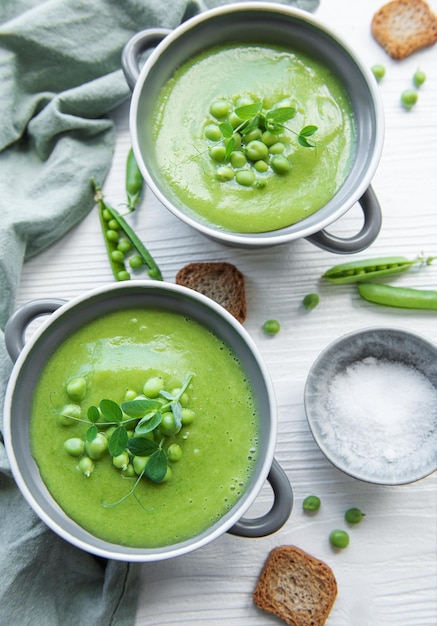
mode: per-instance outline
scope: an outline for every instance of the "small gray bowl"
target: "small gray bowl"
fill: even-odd
[[[371,483],[390,485],[406,484],[423,478],[437,469],[437,345],[424,337],[406,330],[396,328],[376,327],[353,332],[341,337],[326,348],[315,361],[308,375],[304,396],[307,419],[316,443],[331,463],[350,476]]]

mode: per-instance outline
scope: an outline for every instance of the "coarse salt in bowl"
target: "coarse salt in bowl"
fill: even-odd
[[[308,422],[315,440],[321,450],[336,467],[353,477],[367,482],[388,485],[406,484],[427,476],[437,469],[437,345],[424,337],[403,329],[376,327],[350,333],[338,339],[325,349],[312,366],[305,386],[305,406]]]

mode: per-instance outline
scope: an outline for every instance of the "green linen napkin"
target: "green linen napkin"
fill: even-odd
[[[173,0],[169,3],[157,0],[1,0],[0,6],[0,407],[3,407],[5,390],[12,365],[4,345],[3,327],[14,308],[22,264],[57,240],[90,211],[94,204],[89,181],[91,175],[103,182],[110,167],[115,140],[113,124],[106,114],[130,96],[120,65],[121,50],[130,37],[140,29],[157,26],[171,28],[199,12],[229,2],[217,0]],[[20,494],[11,475],[7,458],[0,437],[0,623],[24,626],[75,626],[79,624],[127,626],[135,621],[138,580],[138,565],[95,558],[61,539],[40,522]],[[285,2],[312,11],[318,6],[318,0],[292,0]]]

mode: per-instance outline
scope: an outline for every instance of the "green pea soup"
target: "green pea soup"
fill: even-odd
[[[331,200],[346,179],[355,152],[355,121],[350,101],[339,79],[323,64],[299,52],[269,45],[234,44],[210,49],[183,64],[162,90],[153,114],[156,167],[166,194],[181,210],[203,223],[234,232],[251,233],[272,231],[294,224],[314,213]],[[249,178],[255,173],[255,182],[247,186],[238,183],[238,178],[247,180],[251,162],[235,168],[234,175],[218,168],[229,165],[229,155],[218,165],[210,155],[211,148],[227,144],[223,136],[221,140],[207,139],[212,124],[218,126],[231,118],[214,116],[210,111],[215,101],[227,102],[231,111],[242,104],[262,102],[263,110],[287,106],[294,107],[294,116],[285,122],[277,140],[291,167],[289,172],[274,175],[264,167],[253,168]],[[298,140],[299,131],[310,125],[318,128],[311,138],[311,147],[301,145]],[[268,163],[274,154],[263,160]]]
[[[57,348],[46,363],[34,392],[30,427],[31,449],[46,487],[64,511],[83,528],[102,539],[116,544],[134,547],[153,548],[175,544],[197,535],[219,520],[239,499],[245,491],[257,458],[259,423],[256,401],[243,367],[230,348],[200,323],[181,314],[158,309],[128,309],[107,314],[76,331]],[[121,405],[128,389],[140,394],[147,379],[157,375],[163,377],[167,388],[179,387],[188,373],[194,374],[186,393],[196,419],[173,436],[164,438],[164,449],[177,442],[182,450],[182,459],[169,463],[173,475],[168,481],[157,484],[141,477],[133,495],[126,497],[139,477],[126,478],[113,464],[110,454],[95,462],[95,469],[88,478],[78,468],[79,459],[68,455],[63,446],[65,440],[74,437],[83,438],[90,424],[67,420],[70,425],[61,425],[58,418],[62,407],[70,401],[66,391],[67,382],[76,376],[86,379],[86,396],[80,403],[84,420],[89,406],[98,406],[102,399],[109,399]]]

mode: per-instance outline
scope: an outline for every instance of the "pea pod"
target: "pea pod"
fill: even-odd
[[[134,211],[140,200],[142,195],[144,180],[137,164],[132,148],[130,148],[126,162],[125,185],[129,211]]]
[[[364,299],[372,303],[393,307],[412,309],[437,310],[437,291],[433,290],[427,290],[399,287],[377,283],[364,283],[357,285],[359,295]]]
[[[131,278],[126,268],[123,257],[118,258],[113,254],[120,251],[121,241],[112,237],[108,237],[107,225],[109,221],[115,221],[120,231],[125,235],[126,239],[123,243],[128,243],[130,249],[133,247],[149,269],[149,277],[159,280],[163,279],[159,268],[155,261],[136,234],[123,217],[119,214],[117,210],[105,203],[101,188],[94,179],[90,179],[95,192],[95,199],[99,206],[100,219],[103,232],[109,260],[115,280],[125,280]],[[118,235],[117,231],[112,231]]]
[[[378,278],[383,278],[404,272],[417,263],[424,262],[423,258],[412,260],[400,256],[398,257],[385,257],[370,259],[363,259],[356,261],[340,264],[332,267],[323,274],[323,278],[334,284],[346,284],[372,280]],[[427,265],[431,262],[432,258],[426,260]]]

